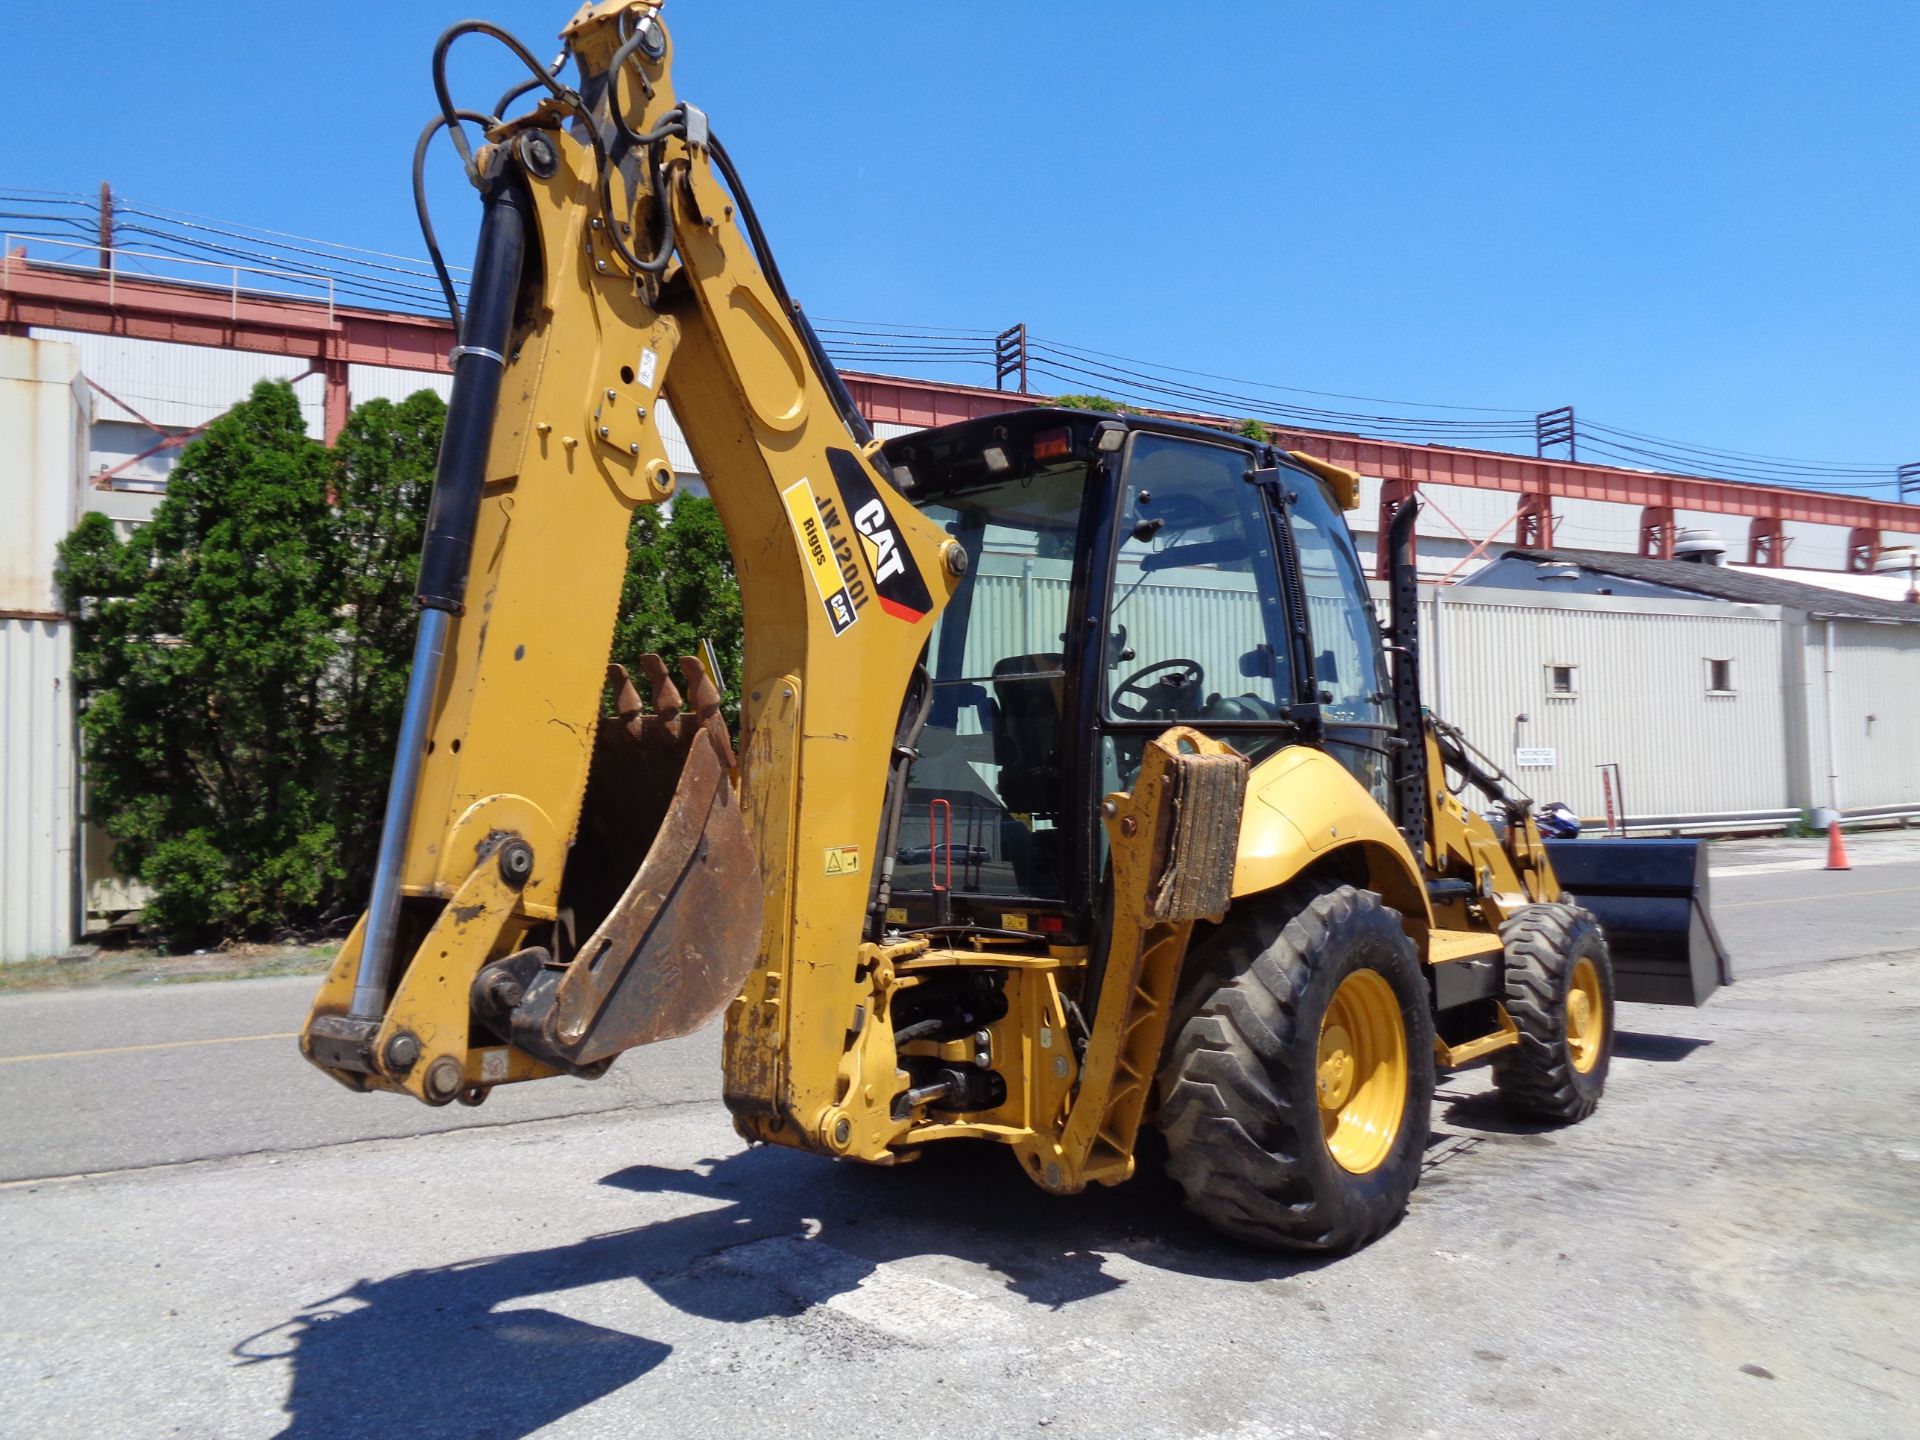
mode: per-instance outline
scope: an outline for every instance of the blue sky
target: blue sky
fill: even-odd
[[[996,4],[670,2],[681,94],[706,108],[744,172],[793,290],[815,315],[992,330],[1020,321],[1049,339],[1243,379],[1389,399],[1536,410],[1566,403],[1613,426],[1742,451],[1887,464],[1920,460],[1920,108],[1913,103],[1920,6],[1905,4]],[[16,125],[0,187],[90,192],[103,178],[141,202],[418,255],[405,174],[412,141],[432,107],[427,56],[443,24],[472,12],[505,23],[546,56],[571,3],[254,5],[12,2],[0,22]],[[464,249],[474,202],[444,152],[434,189],[449,249]],[[457,93],[484,105],[513,72],[480,41],[454,67]]]

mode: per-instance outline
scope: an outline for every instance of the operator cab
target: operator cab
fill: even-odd
[[[1255,762],[1291,743],[1321,743],[1386,799],[1387,684],[1364,574],[1338,506],[1324,481],[1273,447],[1235,434],[1158,420],[1050,408],[1014,412],[900,437],[884,446],[897,485],[964,548],[969,567],[928,643],[931,705],[912,768],[898,846],[890,923],[912,929],[936,923],[1038,933],[1059,943],[1086,943],[1074,917],[1094,913],[1107,855],[1099,801],[1133,784],[1146,742],[1176,723],[1226,739]]]

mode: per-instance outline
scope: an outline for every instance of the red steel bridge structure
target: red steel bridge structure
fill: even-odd
[[[1870,572],[1886,533],[1920,533],[1920,506],[1805,489],[1381,439],[1318,430],[1274,428],[1276,442],[1380,479],[1381,573],[1388,517],[1396,505],[1428,484],[1502,491],[1517,496],[1512,544],[1550,546],[1556,499],[1592,500],[1640,508],[1640,554],[1664,559],[1673,555],[1676,512],[1686,510],[1747,517],[1747,564],[1783,566],[1788,521],[1846,528],[1848,570]],[[19,254],[0,255],[0,334],[25,335],[35,327],[248,352],[297,359],[325,378],[325,434],[330,444],[345,424],[350,404],[349,367],[361,365],[446,373],[454,337],[447,319],[335,305],[330,301],[261,294],[246,288],[237,269],[229,286],[192,284],[116,271],[105,267],[34,263]],[[1033,402],[1019,392],[846,371],[848,389],[871,422],[924,427],[999,413]]]

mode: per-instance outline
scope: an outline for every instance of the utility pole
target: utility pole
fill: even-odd
[[[1027,335],[1025,323],[1020,323],[1002,332],[995,338],[995,355],[996,389],[1006,389],[1006,381],[1017,376],[1019,393],[1028,393],[1027,354]]]
[[[109,183],[104,181],[100,185],[98,219],[99,266],[104,272],[113,269],[114,227],[114,212],[112,191]]]
[[[1536,455],[1545,458],[1549,447],[1565,444],[1566,448],[1566,460],[1571,461],[1577,460],[1576,425],[1574,408],[1566,406],[1536,414]]]

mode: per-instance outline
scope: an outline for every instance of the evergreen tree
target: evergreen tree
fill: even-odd
[[[681,655],[700,656],[700,639],[710,639],[718,652],[725,710],[735,717],[740,695],[743,625],[741,597],[726,538],[715,504],[708,498],[682,495],[673,502],[670,515],[663,518],[657,506],[638,507],[629,531],[629,557],[611,658],[638,674],[637,658],[648,650],[662,655],[670,666]]]
[[[75,661],[92,808],[116,843],[116,862],[154,890],[147,921],[175,944],[265,933],[318,905],[341,880],[336,831],[326,796],[326,675],[338,649],[335,617],[341,578],[327,536],[329,466],[325,450],[308,438],[290,385],[265,382],[185,450],[151,523],[121,543],[104,517],[90,514],[60,548],[68,604],[80,614]]]
[[[114,839],[116,864],[153,891],[144,919],[168,943],[185,945],[304,929],[365,904],[418,617],[412,594],[445,406],[432,392],[358,406],[331,453],[310,439],[290,386],[265,382],[184,452],[152,521],[122,542],[106,517],[90,513],[60,547],[63,584],[76,619],[75,665],[92,815]],[[742,639],[741,601],[725,536],[711,500],[682,496],[666,517],[654,506],[635,512],[613,655],[631,667],[646,649],[674,658],[715,642],[730,713],[738,708]]]
[[[333,784],[331,794],[346,901],[358,908],[370,884],[391,763],[401,716],[418,616],[414,595],[425,520],[446,407],[434,392],[422,391],[397,404],[379,398],[356,407],[333,449],[336,506],[331,537],[342,573],[341,652],[331,678]]]

